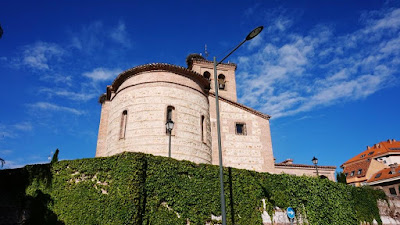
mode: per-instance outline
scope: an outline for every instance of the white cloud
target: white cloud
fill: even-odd
[[[364,98],[382,89],[395,84],[397,79],[394,75],[400,73],[400,39],[398,35],[400,31],[400,9],[395,9],[373,14],[366,24],[350,33],[339,36],[335,34],[332,28],[318,24],[312,29],[301,34],[293,33],[286,29],[272,28],[265,31],[264,37],[274,35],[278,38],[266,43],[257,43],[259,51],[239,58],[240,65],[237,74],[239,97],[240,101],[276,118],[293,115],[316,108]],[[283,17],[279,16],[272,24],[280,24]],[[287,21],[288,25],[292,25],[293,21]],[[371,35],[365,35],[368,31]],[[276,32],[277,29],[282,32]]]
[[[27,132],[32,130],[33,128],[32,124],[29,122],[20,122],[16,124],[0,124],[0,140],[3,139],[10,138],[14,138],[18,137],[21,132]]]
[[[24,46],[21,55],[17,58],[15,62],[16,66],[23,65],[34,69],[41,70],[47,70],[51,69],[50,64],[50,60],[59,60],[60,58],[65,52],[61,47],[56,44],[52,43],[40,42],[36,42],[35,44],[29,45]]]
[[[94,69],[90,72],[84,72],[82,75],[91,79],[94,81],[103,81],[110,80],[117,77],[117,76],[122,70],[117,68],[111,69],[103,68],[99,67],[101,68],[96,68]]]
[[[56,84],[60,84],[64,86],[72,86],[73,82],[72,76],[59,74],[60,73],[52,73],[54,74],[50,74],[42,75],[40,78],[41,80],[51,82]]]
[[[126,47],[130,47],[131,46],[131,42],[129,38],[128,34],[126,30],[125,23],[121,21],[120,21],[117,27],[112,30],[110,35],[111,39],[120,44]]]
[[[76,115],[80,115],[84,114],[84,111],[79,110],[72,108],[58,105],[46,102],[39,102],[32,104],[28,104],[29,107],[40,110],[54,111],[58,111],[71,113]]]
[[[81,31],[79,33],[71,34],[73,35],[72,39],[72,43],[71,45],[77,49],[82,50],[87,52],[91,52],[93,50],[102,48],[104,45],[104,39],[106,35],[106,32],[102,22],[101,21],[97,21],[82,27]]]
[[[5,163],[3,168],[1,169],[10,169],[21,168],[27,165],[42,164],[47,164],[50,162],[44,160],[36,161],[31,160],[27,161],[23,159],[13,160],[6,160],[5,158]]]
[[[87,101],[97,97],[98,94],[94,93],[81,93],[70,91],[65,89],[49,88],[41,88],[40,90],[39,88],[39,93],[44,93],[48,95],[50,97],[57,96],[62,97],[76,101]]]
[[[101,50],[105,45],[112,44],[118,44],[124,47],[131,47],[131,41],[127,32],[125,22],[121,21],[114,27],[108,27],[104,25],[102,21],[97,21],[87,25],[83,26],[81,30],[76,33],[72,33],[71,46],[77,49],[87,53],[93,53],[94,51],[98,52],[100,48]]]
[[[0,124],[0,140],[6,138],[12,138],[16,137],[16,135],[14,131],[7,126]]]
[[[29,122],[21,122],[14,125],[14,127],[15,129],[23,131],[31,131],[33,128],[32,124]]]
[[[263,41],[263,37],[261,34],[252,39],[250,43],[247,46],[248,49],[251,50],[259,46],[260,46]]]
[[[375,19],[368,19],[368,28],[367,26],[365,30],[364,28],[364,33],[369,33],[387,29],[393,29],[397,30],[400,26],[400,9],[392,9],[394,10],[384,11],[377,14],[381,16],[383,16],[380,14],[384,13],[383,18]],[[369,15],[372,16],[374,15]]]

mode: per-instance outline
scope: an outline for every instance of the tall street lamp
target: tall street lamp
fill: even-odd
[[[215,81],[214,85],[216,100],[216,105],[217,127],[218,141],[219,161],[220,183],[221,206],[222,220],[222,225],[226,225],[226,211],[224,190],[223,175],[223,169],[222,152],[221,141],[220,122],[219,99],[218,91],[219,87],[217,77],[217,66],[220,64],[227,58],[242,45],[247,41],[251,40],[255,37],[263,30],[263,26],[259,26],[250,32],[243,41],[239,44],[228,54],[221,60],[217,63],[216,58],[215,56],[214,59],[214,81]]]
[[[319,178],[318,165],[317,167],[318,161],[318,159],[314,156],[312,160],[312,161],[315,166],[317,175]]]
[[[169,151],[168,155],[171,159],[171,136],[172,130],[174,126],[174,122],[170,119],[166,122],[166,127],[167,131],[169,134]]]

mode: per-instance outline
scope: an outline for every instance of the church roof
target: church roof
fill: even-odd
[[[196,82],[203,88],[205,89],[209,89],[210,84],[209,80],[205,78],[200,74],[196,72],[183,67],[165,63],[150,63],[152,64],[148,64],[137,66],[122,72],[117,77],[113,82],[111,86],[112,90],[117,90],[124,81],[133,76],[140,73],[150,71],[166,71],[182,75],[194,80]]]

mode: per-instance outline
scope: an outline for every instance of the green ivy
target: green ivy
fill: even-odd
[[[51,164],[27,166],[21,169],[0,171],[0,204],[31,210],[27,224],[179,224],[186,225],[190,220],[190,224],[220,223],[220,221],[212,220],[211,215],[220,216],[219,170],[217,166],[193,163],[138,153],[125,153],[110,157],[55,162]],[[320,179],[304,176],[300,177],[282,174],[278,175],[224,167],[224,176],[227,218],[228,224],[244,225],[253,224],[262,224],[261,214],[264,209],[272,216],[276,206],[282,208],[293,207],[297,215],[301,215],[305,224],[358,224],[375,220],[381,224],[377,203],[377,199],[385,199],[384,193],[370,188],[356,188],[324,179]],[[263,198],[266,202],[265,209],[262,203]]]

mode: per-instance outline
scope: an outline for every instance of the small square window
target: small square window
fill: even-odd
[[[236,130],[235,130],[237,135],[247,135],[246,126],[246,124],[244,123],[236,123]]]
[[[355,171],[352,171],[350,176],[354,176]]]
[[[360,175],[362,173],[362,169],[359,169],[357,173],[357,175]]]
[[[376,175],[375,178],[379,178],[382,174],[380,173]]]

